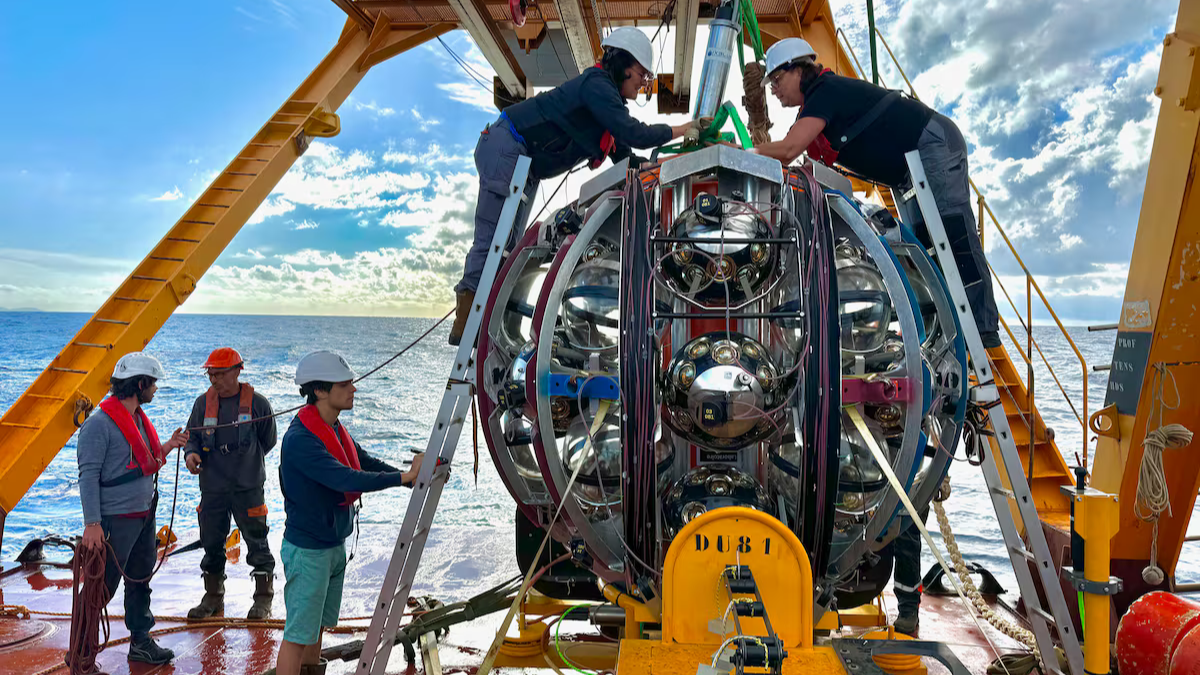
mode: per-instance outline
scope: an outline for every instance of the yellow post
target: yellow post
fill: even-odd
[[[1092,675],[1108,675],[1110,665],[1110,598],[1119,588],[1119,580],[1110,576],[1110,542],[1117,532],[1119,512],[1117,496],[1090,488],[1072,491],[1075,508],[1075,529],[1084,541],[1084,581],[1073,580],[1073,587],[1084,592],[1084,643],[1085,671]],[[1074,562],[1078,569],[1079,561]]]

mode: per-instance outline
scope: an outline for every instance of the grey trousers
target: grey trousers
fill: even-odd
[[[998,332],[998,311],[994,297],[991,276],[978,234],[968,179],[968,150],[966,142],[956,125],[948,117],[935,113],[917,141],[930,189],[935,198],[958,269],[980,333]],[[908,219],[920,241],[927,247],[932,245],[927,228],[914,200]]]
[[[901,517],[901,532],[896,538],[893,546],[895,563],[893,576],[895,593],[900,616],[915,614],[919,608],[921,597],[920,585],[922,580],[921,563],[922,537],[918,528],[907,515]],[[928,517],[928,509],[919,514],[923,521]]]
[[[455,291],[475,291],[478,287],[492,241],[519,157],[528,153],[526,147],[515,138],[506,119],[500,118],[481,133],[474,156],[480,184],[475,216],[474,240],[465,260],[463,277],[455,287]],[[510,251],[523,232],[538,185],[538,180],[529,177],[524,188],[525,199],[518,210],[506,249]]]
[[[107,557],[104,580],[110,598],[114,595],[119,584],[122,580],[121,568],[129,578],[144,579],[150,575],[156,563],[156,519],[153,508],[147,516],[136,518],[117,516],[103,516],[100,524],[112,548]],[[126,580],[124,599],[125,623],[135,643],[143,641],[156,623],[150,608],[151,590],[148,583],[131,583]]]

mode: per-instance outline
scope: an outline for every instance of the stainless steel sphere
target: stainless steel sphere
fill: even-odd
[[[619,254],[600,244],[593,244],[585,253],[582,261],[572,274],[564,296],[561,314],[567,342],[570,346],[586,351],[615,350],[618,341],[620,268]]]
[[[840,246],[837,253],[837,279],[841,333],[841,346],[844,353],[867,354],[881,349],[885,344],[892,315],[892,305],[882,276],[875,266],[851,247]]]
[[[761,243],[746,243],[722,242],[722,238],[736,240],[771,237],[768,223],[750,206],[724,200],[709,194],[699,194],[692,207],[682,212],[675,220],[670,230],[670,236],[690,241],[669,244],[659,255],[666,255],[661,264],[669,284],[678,292],[711,306],[741,303],[758,291],[771,275],[777,259],[777,245]]]
[[[663,400],[668,410],[665,420],[672,429],[697,445],[719,449],[736,449],[758,441],[772,433],[777,422],[769,412],[779,407],[782,385],[779,373],[763,344],[741,333],[718,331],[696,338],[678,350],[662,377]]]
[[[715,464],[699,466],[678,479],[667,492],[663,502],[663,513],[668,535],[673,537],[689,522],[696,517],[714,509],[731,506],[741,506],[769,512],[767,491],[751,475],[726,465]]]

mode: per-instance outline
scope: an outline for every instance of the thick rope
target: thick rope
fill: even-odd
[[[772,124],[769,118],[766,102],[766,91],[764,85],[765,67],[757,62],[753,62],[745,65],[743,72],[743,85],[745,94],[742,99],[743,106],[747,111],[749,120],[748,127],[752,141],[755,146],[770,141],[769,133]]]
[[[1181,448],[1190,444],[1194,434],[1181,424],[1163,424],[1165,410],[1176,410],[1180,401],[1178,387],[1174,377],[1165,364],[1155,363],[1151,389],[1153,398],[1151,411],[1147,421],[1143,455],[1141,460],[1134,512],[1139,519],[1152,524],[1152,535],[1148,566],[1142,570],[1143,580],[1152,585],[1160,585],[1165,579],[1165,572],[1157,565],[1158,547],[1158,522],[1163,512],[1172,517],[1170,499],[1162,456],[1163,450]],[[1167,404],[1164,397],[1166,380],[1169,376],[1175,391],[1175,404]],[[1151,431],[1150,426],[1156,419],[1159,426]]]
[[[933,504],[942,536],[956,573],[966,595],[977,612],[999,631],[1025,645],[1037,654],[1036,639],[1032,632],[999,615],[991,609],[978,590],[958,547],[941,501],[934,500]]]
[[[64,663],[74,673],[90,673],[95,671],[95,659],[103,649],[98,636],[103,633],[103,640],[106,644],[111,636],[106,608],[109,598],[104,579],[107,548],[84,549],[80,547],[72,561],[73,579],[71,625],[68,651]]]

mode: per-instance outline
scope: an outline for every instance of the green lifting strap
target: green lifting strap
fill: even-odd
[[[727,121],[732,120],[736,134],[736,139],[743,149],[749,149],[754,147],[747,130],[732,102],[726,101],[715,113],[712,124],[700,138],[699,144],[685,148],[682,142],[665,146],[660,149],[660,154],[682,154],[703,148],[718,142],[733,142],[735,138],[734,134],[728,133],[721,133],[721,129]]]

